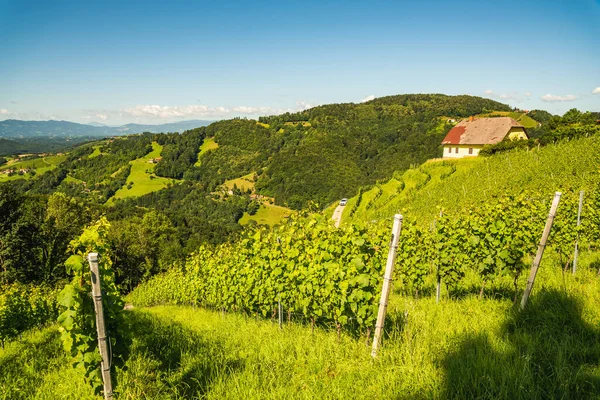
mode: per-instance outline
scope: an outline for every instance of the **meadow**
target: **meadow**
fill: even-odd
[[[28,160],[18,161],[0,167],[0,171],[11,169],[19,170],[20,169],[33,169],[38,175],[53,170],[68,157],[65,155],[53,155],[51,156],[36,158]],[[17,174],[10,176],[7,174],[0,174],[0,182],[13,180],[22,178],[29,179],[33,176],[29,174],[21,175]]]
[[[429,225],[439,213],[440,208],[452,213],[458,213],[465,209],[485,202],[503,195],[516,195],[528,190],[545,196],[550,200],[555,191],[569,191],[588,190],[597,182],[600,162],[600,139],[597,135],[592,137],[549,145],[540,149],[526,150],[517,150],[492,157],[437,161],[428,162],[408,170],[401,175],[378,185],[388,192],[390,187],[399,189],[396,196],[383,195],[369,207],[369,201],[377,191],[377,186],[364,189],[360,206],[352,214],[352,208],[358,201],[358,195],[350,198],[342,218],[342,223],[357,223],[388,218],[399,212],[416,219],[423,225]]]
[[[242,225],[247,225],[250,221],[254,221],[258,224],[267,225],[273,226],[283,221],[287,217],[294,213],[294,211],[288,208],[266,203],[262,203],[255,215],[249,215],[246,211],[238,223]]]
[[[148,161],[160,157],[163,146],[153,141],[152,146],[152,151],[143,157],[137,159],[130,162],[131,166],[131,170],[130,174],[127,178],[127,184],[120,188],[108,202],[109,205],[116,199],[131,197],[138,197],[165,188],[169,183],[173,184],[176,180],[156,176],[154,173],[155,164]]]
[[[218,148],[219,146],[217,142],[215,142],[214,138],[206,138],[203,142],[199,149],[199,150],[196,163],[193,165],[198,166],[202,165],[201,164],[201,156],[211,150]]]

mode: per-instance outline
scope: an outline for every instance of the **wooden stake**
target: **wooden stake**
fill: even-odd
[[[278,300],[278,316],[279,328],[282,329],[283,317],[283,313],[281,301],[281,295],[279,295]]]
[[[553,223],[553,222],[562,192],[556,192],[553,200],[549,214],[538,248],[536,256],[533,262],[529,278],[521,301],[520,308],[523,309],[526,305],[529,296],[532,290],[535,279],[545,248]]]
[[[579,254],[578,248],[579,232],[577,232],[577,236],[575,244],[575,248],[573,258],[573,276],[576,272],[578,260],[578,252]],[[581,215],[583,203],[584,192],[583,189],[580,193],[578,212],[577,221],[577,227],[578,229],[581,224]]]
[[[104,387],[104,398],[108,400],[113,398],[112,384],[110,370],[111,368],[109,358],[108,347],[102,300],[102,296],[98,262],[98,253],[88,253],[88,259],[91,272],[92,293],[95,309],[99,351],[102,359],[101,366],[101,370]]]
[[[378,316],[374,336],[371,354],[372,357],[376,357],[381,337],[381,335],[384,325],[389,295],[391,289],[391,285],[394,266],[399,240],[403,218],[399,213],[394,216],[394,222],[392,230],[391,242],[387,261],[379,307]]]
[[[438,257],[436,258],[437,262],[436,268],[437,267],[436,273],[437,277],[436,288],[436,304],[439,304],[441,292],[441,277],[439,269],[439,250],[437,253]],[[443,210],[440,210],[440,214],[439,215],[441,219],[443,216]],[[434,228],[437,229],[436,225],[436,221],[434,221]]]

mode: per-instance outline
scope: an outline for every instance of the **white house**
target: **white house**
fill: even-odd
[[[529,139],[524,127],[515,120],[509,117],[483,118],[477,118],[471,117],[467,120],[463,120],[450,130],[442,142],[443,148],[443,158],[455,158],[472,157],[477,156],[484,145],[487,145],[499,143],[507,137],[511,139]]]

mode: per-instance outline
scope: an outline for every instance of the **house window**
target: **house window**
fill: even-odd
[[[473,148],[469,148],[469,154],[473,154]]]
[[[458,154],[459,153],[459,149],[457,146],[455,149],[455,153]]]
[[[448,153],[451,153],[452,150],[449,146],[448,151]]]

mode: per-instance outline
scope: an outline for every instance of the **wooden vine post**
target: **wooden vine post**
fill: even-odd
[[[381,340],[381,335],[383,330],[387,308],[388,300],[391,289],[391,285],[393,272],[402,224],[403,218],[399,213],[394,216],[394,221],[392,231],[391,242],[387,260],[383,284],[374,336],[371,354],[372,357],[376,357],[378,348]]]
[[[439,254],[439,250],[438,253],[438,257],[436,257],[437,261],[436,282],[436,304],[439,304],[441,292],[441,277],[439,269],[440,267]],[[439,216],[441,220],[442,216],[443,218],[443,210],[440,210]],[[434,230],[436,229],[435,222],[434,220]]]
[[[279,328],[282,329],[283,317],[283,310],[281,300],[281,294],[279,294],[278,299],[278,320]]]
[[[520,306],[521,310],[525,307],[534,284],[536,275],[540,264],[553,223],[556,212],[562,193],[557,191],[554,196],[554,197],[546,223],[538,248],[535,258],[532,265],[530,273]]]
[[[573,269],[572,271],[574,275],[576,272],[578,260],[578,256],[579,252],[578,247],[579,236],[579,232],[578,230],[577,235],[573,259]],[[581,215],[583,203],[584,193],[583,189],[580,193],[578,209],[577,220],[577,228],[579,228],[581,224]]]
[[[95,309],[99,351],[102,359],[101,364],[101,369],[104,391],[104,398],[108,400],[113,398],[112,384],[110,370],[111,368],[109,358],[108,347],[105,323],[99,270],[98,253],[88,253],[88,259],[91,272],[92,294]]]

